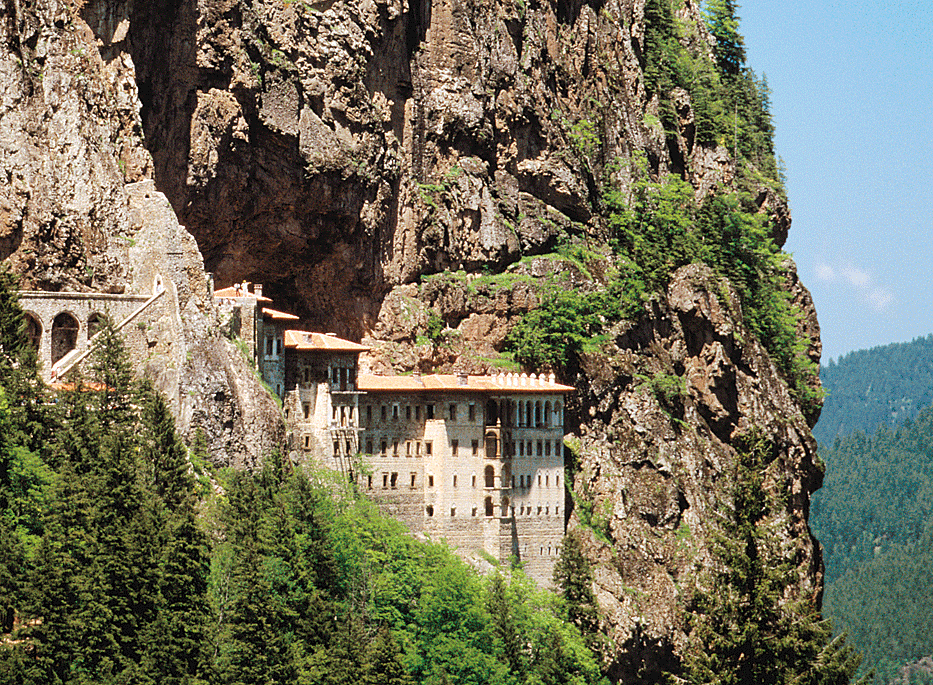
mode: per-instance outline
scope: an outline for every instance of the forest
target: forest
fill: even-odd
[[[905,343],[896,343],[851,352],[820,366],[820,377],[827,394],[819,420],[813,432],[820,444],[829,445],[838,437],[843,437],[857,431],[872,432],[882,424],[894,426],[914,417],[923,408],[933,403],[933,334]]]
[[[826,466],[824,485],[814,496],[811,511],[811,527],[823,546],[826,571],[824,611],[834,622],[837,632],[847,632],[852,644],[864,653],[863,672],[874,667],[880,684],[905,676],[910,683],[933,683],[931,671],[918,665],[907,673],[902,669],[933,654],[933,625],[930,613],[933,549],[933,409],[930,405],[933,335],[912,341],[853,352],[820,370],[828,395],[826,406],[814,432],[821,440],[819,453]]]

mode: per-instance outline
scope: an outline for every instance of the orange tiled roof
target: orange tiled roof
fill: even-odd
[[[262,310],[263,316],[266,316],[275,320],[299,320],[299,317],[294,315],[269,308],[263,307]]]
[[[80,385],[73,382],[54,381],[49,384],[50,389],[57,392],[71,392],[76,390],[99,392],[110,389],[106,384],[94,381],[83,381]]]
[[[254,298],[258,301],[263,302],[273,302],[270,298],[260,295],[258,296],[251,292],[236,288],[236,286],[232,286],[218,290],[215,290],[214,295],[215,298],[243,298],[247,297]]]
[[[370,349],[364,346],[332,335],[319,333],[295,330],[286,330],[284,340],[286,348],[302,351],[362,352]]]
[[[437,374],[425,376],[382,376],[366,374],[359,374],[357,384],[359,390],[368,392],[391,391],[425,391],[429,392],[446,391],[505,393],[527,394],[544,393],[565,393],[573,391],[573,387],[554,382],[543,374],[539,378],[535,375],[509,373],[490,376],[468,376],[464,378],[455,374]]]

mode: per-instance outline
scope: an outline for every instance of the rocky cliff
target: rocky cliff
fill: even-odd
[[[369,362],[374,369],[487,369],[500,362],[508,331],[544,298],[542,285],[557,278],[580,292],[598,291],[621,265],[610,258],[555,258],[570,244],[607,245],[612,237],[605,198],[608,186],[630,200],[640,173],[653,180],[676,176],[691,186],[695,202],[743,182],[776,242],[785,240],[791,219],[779,191],[738,165],[726,140],[705,134],[698,95],[674,84],[663,90],[651,76],[657,1],[611,0],[6,0],[2,7],[0,147],[0,253],[33,287],[120,290],[133,284],[131,187],[151,181],[195,240],[219,286],[246,279],[264,283],[268,295],[318,328],[369,341],[376,350]],[[757,431],[772,443],[767,485],[786,497],[776,528],[800,573],[794,595],[820,597],[822,560],[807,525],[809,497],[822,478],[809,428],[817,419],[812,405],[805,416],[787,374],[750,329],[734,286],[705,265],[680,266],[628,321],[606,321],[600,347],[586,350],[560,370],[579,390],[571,414],[575,467],[573,490],[602,516],[598,531],[575,510],[568,525],[585,528],[604,628],[615,646],[605,655],[612,674],[630,683],[676,665],[687,639],[685,581],[710,563],[711,512],[726,500],[739,438]],[[193,427],[201,416],[224,416],[213,437],[246,461],[275,440],[275,416],[211,329],[210,302],[194,291],[180,308],[189,313],[187,350],[209,349],[173,380],[179,413]],[[696,55],[712,55],[713,45],[693,0],[675,4],[676,42]],[[819,359],[818,328],[810,299],[788,260],[783,278],[812,358]]]

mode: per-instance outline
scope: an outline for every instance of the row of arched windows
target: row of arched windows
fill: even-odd
[[[548,428],[554,426],[563,426],[563,408],[560,402],[533,400],[516,401],[512,400],[489,400],[486,409],[486,425],[499,425],[511,427]]]
[[[60,312],[53,320],[51,331],[51,363],[55,364],[70,352],[77,347],[81,326],[79,319],[69,312]],[[26,312],[26,332],[28,340],[35,350],[40,350],[44,333],[42,324],[39,318],[31,312]],[[102,326],[106,315],[99,313],[91,313],[88,318],[85,327],[86,340],[90,340]]]

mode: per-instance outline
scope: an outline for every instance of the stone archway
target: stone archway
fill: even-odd
[[[62,312],[57,315],[53,322],[51,333],[51,361],[53,365],[59,361],[76,347],[80,325],[77,319],[71,314],[67,312]]]
[[[30,312],[25,312],[26,324],[26,334],[27,340],[31,347],[37,352],[40,350],[42,334],[43,333],[42,324],[39,318]]]

